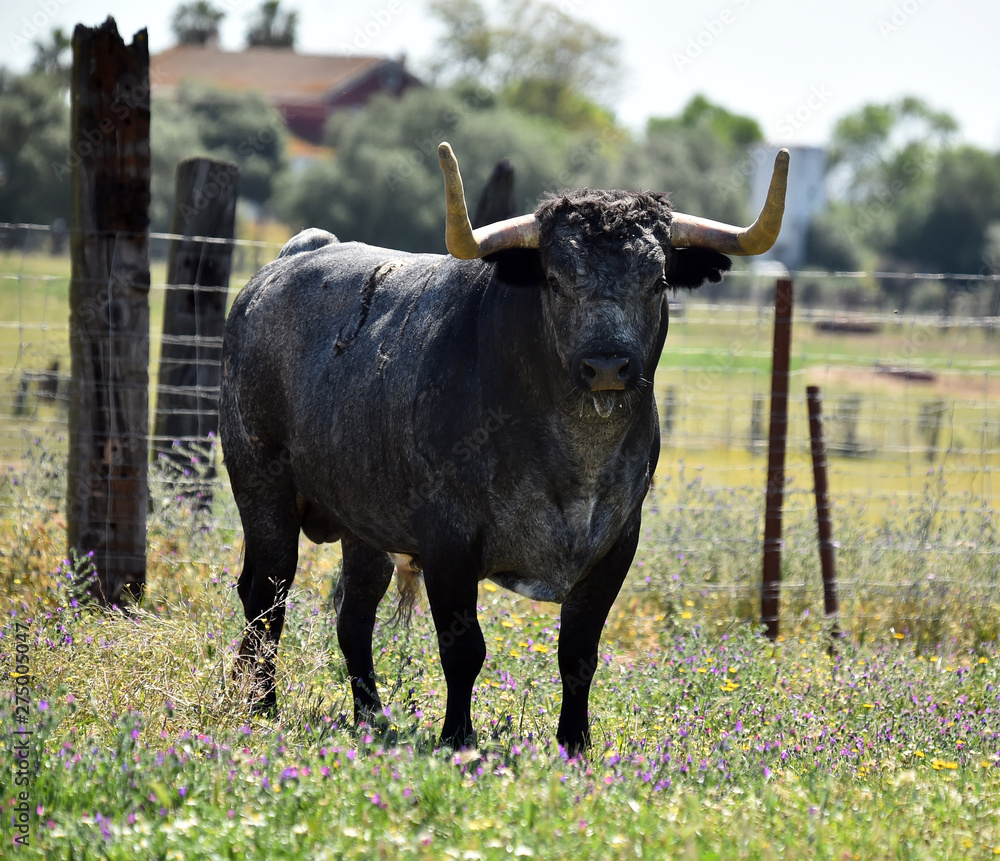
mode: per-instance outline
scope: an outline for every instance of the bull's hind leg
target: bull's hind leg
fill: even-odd
[[[373,549],[354,538],[346,537],[342,539],[343,559],[343,570],[334,594],[338,640],[346,662],[352,688],[355,723],[366,721],[380,712],[382,707],[377,688],[372,653],[372,639],[377,607],[392,580],[393,566],[387,553]]]
[[[471,711],[471,699],[475,681],[487,656],[485,642],[477,617],[478,580],[466,572],[476,569],[470,560],[467,564],[439,563],[434,553],[421,557],[424,563],[424,582],[437,634],[440,655],[447,686],[447,697],[445,718],[441,734],[441,744],[448,744],[457,749],[474,745],[476,740]]]
[[[234,674],[252,679],[256,707],[267,712],[276,710],[275,673],[275,656],[285,617],[285,601],[296,571],[300,520],[296,507],[294,492],[282,494],[273,485],[267,492],[251,500],[236,494],[245,536],[244,566],[237,585],[247,622]]]

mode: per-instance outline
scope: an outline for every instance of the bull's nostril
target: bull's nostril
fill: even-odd
[[[631,377],[630,364],[629,359],[617,356],[588,356],[580,359],[579,363],[578,380],[583,386],[592,391],[622,390],[626,388]]]

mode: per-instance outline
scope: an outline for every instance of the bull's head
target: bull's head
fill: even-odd
[[[731,265],[726,255],[756,255],[767,251],[776,241],[782,220],[789,154],[781,149],[776,160],[767,199],[758,219],[750,227],[740,228],[673,211],[665,194],[581,189],[546,199],[534,213],[489,225],[474,231],[470,225],[459,167],[449,144],[441,143],[438,156],[445,176],[447,213],[446,244],[451,255],[463,259],[481,258],[511,249],[535,249],[539,252],[546,290],[543,299],[546,321],[556,350],[577,391],[586,395],[599,415],[605,418],[651,378],[662,342],[662,315],[666,313],[665,287],[695,287],[707,280],[718,282]]]

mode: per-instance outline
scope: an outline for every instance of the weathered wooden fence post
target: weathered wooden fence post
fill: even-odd
[[[149,323],[148,297],[150,282],[148,242],[150,190],[149,105],[149,56],[146,30],[138,31],[129,47],[124,44],[112,17],[96,29],[78,25],[74,30],[71,82],[71,190],[72,196],[70,313],[71,368],[67,505],[68,545],[80,555],[91,553],[98,577],[88,586],[96,598],[109,604],[140,595],[145,585],[146,555]]]
[[[776,281],[769,447],[761,595],[761,616],[769,639],[776,640],[779,632],[779,604],[781,577],[782,515],[785,477],[785,462],[788,420],[787,410],[793,299],[793,282],[786,278],[780,278]]]
[[[214,475],[213,456],[208,445],[209,435],[217,433],[222,340],[231,267],[239,169],[236,164],[204,158],[190,158],[177,166],[175,204],[170,232],[187,238],[169,240],[167,264],[167,292],[165,298],[153,447],[153,456],[163,455],[175,461],[179,468],[197,466],[196,474],[182,490],[209,508],[211,501],[211,479]]]

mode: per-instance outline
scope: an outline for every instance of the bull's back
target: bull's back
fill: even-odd
[[[468,312],[461,296],[465,283],[455,279],[456,260],[434,255],[417,255],[351,243],[323,242],[313,233],[295,239],[239,293],[228,319],[224,343],[221,433],[227,464],[255,468],[255,463],[288,452],[298,489],[316,505],[354,531],[365,531],[351,519],[406,520],[385,508],[398,498],[400,487],[411,487],[420,468],[413,439],[415,415],[428,392],[438,391],[464,362],[448,348],[456,344],[451,330],[469,329],[458,319]],[[396,532],[409,530],[409,524],[399,523]]]

